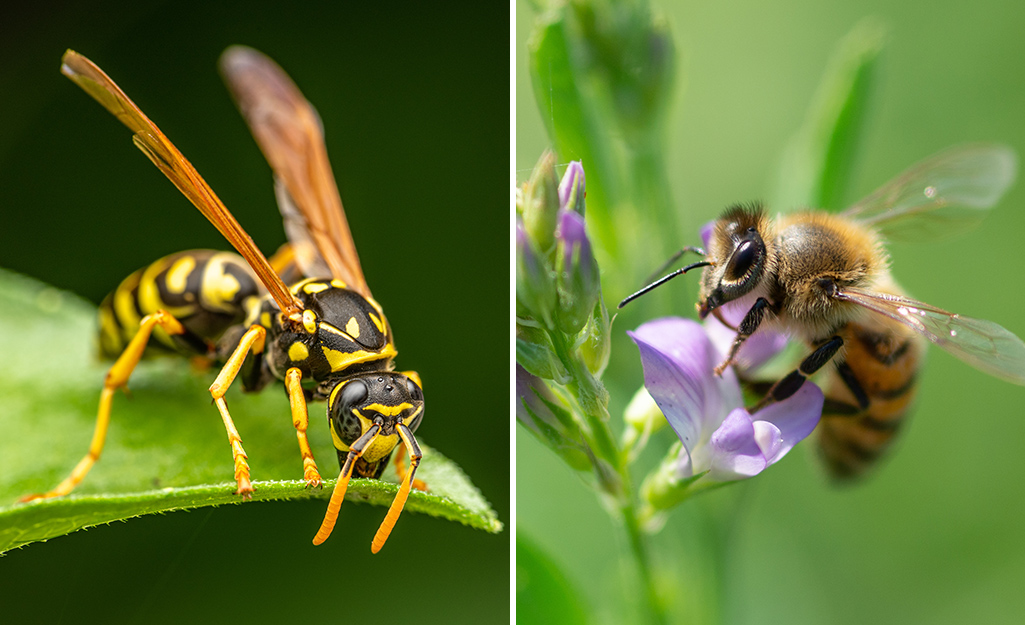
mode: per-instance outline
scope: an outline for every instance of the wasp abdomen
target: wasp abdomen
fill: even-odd
[[[131,274],[110,294],[104,299],[99,308],[99,353],[104,358],[117,358],[139,329],[141,318],[162,309],[180,321],[188,333],[172,337],[161,329],[154,330],[150,347],[169,352],[206,355],[215,341],[232,325],[242,322],[247,300],[261,295],[261,288],[251,269],[241,257],[232,253],[207,250],[192,250],[166,256]]]

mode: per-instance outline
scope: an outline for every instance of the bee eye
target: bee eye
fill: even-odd
[[[749,240],[745,240],[738,246],[731,259],[726,270],[726,278],[731,281],[737,281],[744,277],[749,271],[757,259],[758,253],[758,248],[754,241]]]

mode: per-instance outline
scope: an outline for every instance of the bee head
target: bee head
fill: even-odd
[[[720,306],[750,293],[760,283],[765,271],[768,255],[762,233],[766,231],[767,219],[760,203],[748,206],[736,205],[731,207],[716,221],[708,245],[708,257],[712,264],[703,271],[698,307],[699,316],[703,318]]]

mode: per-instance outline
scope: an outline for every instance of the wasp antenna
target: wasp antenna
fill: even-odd
[[[410,467],[403,479],[399,491],[392,503],[386,516],[372,542],[372,553],[377,554],[384,545],[392,530],[403,508],[411,487],[414,475],[421,459],[422,453],[411,431],[404,424],[399,423],[396,428],[410,455]]]
[[[713,265],[711,261],[705,260],[689,265],[670,273],[651,283],[627,297],[619,303],[618,308],[622,309],[625,305],[668,281],[693,269]]]

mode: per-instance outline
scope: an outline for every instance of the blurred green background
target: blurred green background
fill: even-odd
[[[507,523],[509,519],[507,206],[509,91],[509,7],[472,3],[458,8],[403,1],[378,9],[358,3],[303,5],[259,0],[252,2],[74,2],[8,3],[0,11],[0,190],[0,264],[98,301],[128,273],[165,254],[182,249],[227,246],[220,236],[132,145],[129,133],[59,72],[60,57],[67,46],[86,54],[107,71],[186,154],[264,251],[272,251],[284,241],[267,166],[215,70],[224,47],[239,42],[258,48],[281,64],[320,111],[337,180],[368,280],[397,334],[401,368],[417,368],[426,383],[430,412],[419,433],[464,469]],[[7,554],[0,562],[0,598],[4,622],[155,622],[381,620],[461,623],[508,622],[509,532],[495,536],[427,516],[404,514],[387,550],[372,557],[367,546],[385,510],[357,504],[346,511],[346,536],[314,549],[305,529],[320,524],[324,501],[235,506],[143,518],[80,532]],[[54,385],[61,379],[59,355],[37,354],[53,360]],[[38,423],[38,436],[47,436],[47,423]]]
[[[755,481],[709,494],[675,511],[652,543],[663,592],[681,605],[715,574],[702,559],[703,509],[730,509],[721,599],[725,623],[1019,623],[1025,620],[1025,499],[1021,491],[1024,389],[989,378],[938,350],[931,350],[921,380],[919,404],[895,451],[863,485],[845,490],[830,487],[815,462],[813,445],[805,444]],[[680,224],[679,245],[698,243],[697,229],[731,203],[769,198],[784,145],[800,127],[835,44],[865,16],[878,16],[888,29],[848,203],[859,198],[918,160],[956,143],[987,140],[1008,143],[1025,156],[1025,4],[1000,0],[973,2],[791,2],[655,2],[669,19],[678,54],[678,78],[667,130],[668,174]],[[619,622],[637,600],[624,596],[635,573],[619,530],[577,476],[522,428],[517,433],[517,518],[519,530],[552,557],[602,622]],[[946,309],[996,322],[1025,337],[1025,294],[1020,287],[1025,260],[1020,251],[1025,233],[1025,185],[1020,181],[978,229],[942,244],[891,244],[894,276],[913,296]],[[524,181],[544,148],[549,147],[528,76],[526,42],[536,13],[527,2],[517,2],[516,177]],[[637,351],[624,334],[646,319],[629,308],[615,320],[612,361],[606,375],[614,421],[642,380]],[[678,314],[691,314],[697,280],[678,279],[669,287]],[[604,292],[610,308],[628,293]],[[651,444],[663,455],[671,433]],[[603,265],[606,276],[618,268]],[[560,164],[574,156],[559,154]]]

